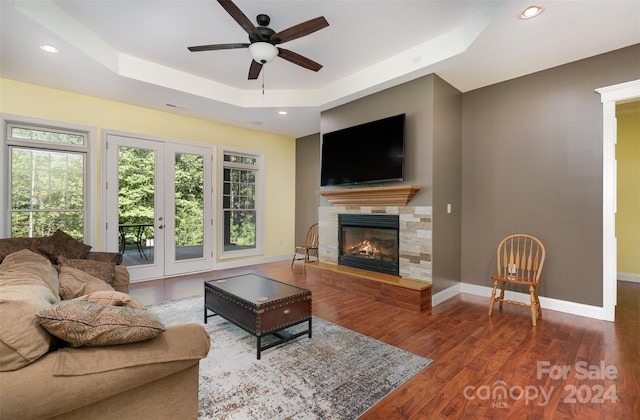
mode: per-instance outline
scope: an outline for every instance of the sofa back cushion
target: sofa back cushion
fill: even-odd
[[[38,359],[47,352],[57,340],[41,326],[36,315],[40,311],[59,301],[59,298],[43,278],[48,278],[47,273],[51,273],[51,265],[47,259],[29,251],[25,250],[9,255],[0,265],[0,371],[9,371],[19,369]],[[41,266],[32,262],[38,261]],[[35,271],[20,271],[26,269]]]
[[[30,250],[35,252],[39,252],[38,248],[45,243],[48,237],[44,238],[32,238],[23,237],[19,238],[4,238],[0,239],[0,264],[4,258],[13,253],[22,250]]]

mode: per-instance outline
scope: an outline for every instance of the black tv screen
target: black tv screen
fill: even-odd
[[[405,127],[405,113],[324,134],[322,138],[321,173],[321,186],[329,186],[348,185],[389,181],[402,181],[404,174],[404,149]]]

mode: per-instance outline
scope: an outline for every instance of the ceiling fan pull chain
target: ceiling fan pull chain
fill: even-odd
[[[262,91],[263,97],[265,93],[264,84],[266,69],[267,68],[263,68],[262,75]]]

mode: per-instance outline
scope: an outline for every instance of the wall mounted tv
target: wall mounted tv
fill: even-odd
[[[332,186],[393,181],[402,181],[404,176],[404,161],[405,113],[323,134],[322,139],[321,170],[321,186]]]

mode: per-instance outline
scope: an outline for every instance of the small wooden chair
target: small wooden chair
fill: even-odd
[[[291,268],[296,260],[296,256],[299,251],[304,254],[304,258],[298,258],[299,260],[304,259],[305,263],[309,261],[309,255],[310,251],[314,251],[317,259],[318,255],[318,246],[319,242],[318,229],[318,223],[314,223],[308,230],[306,236],[304,245],[300,245],[296,246],[294,252],[291,264]]]
[[[545,249],[540,240],[533,236],[524,234],[513,234],[503,239],[497,249],[497,274],[491,277],[494,281],[488,313],[491,317],[495,302],[498,302],[501,310],[503,302],[531,307],[532,325],[536,326],[537,317],[543,317],[536,287],[540,285],[540,277],[545,259]],[[530,304],[508,300],[504,298],[506,283],[529,285]],[[499,282],[501,286],[500,296],[496,298],[496,292]]]

